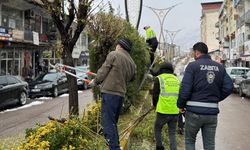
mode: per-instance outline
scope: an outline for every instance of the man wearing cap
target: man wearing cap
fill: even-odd
[[[164,145],[163,147],[162,140],[161,131],[164,125],[166,124],[168,125],[169,143],[170,150],[175,150],[177,149],[176,138],[176,127],[179,113],[179,109],[177,106],[177,102],[180,83],[178,79],[174,74],[174,70],[172,64],[170,63],[164,63],[160,65],[159,75],[157,77],[154,82],[153,93],[152,103],[155,108],[156,106],[156,119],[154,129],[155,133],[156,145],[156,150],[164,150]]]
[[[128,38],[119,40],[115,51],[110,52],[107,57],[101,68],[97,72],[96,78],[92,80],[89,85],[91,86],[95,86],[99,84],[101,85],[100,89],[102,94],[102,104],[101,113],[102,117],[101,121],[103,128],[103,132],[105,137],[109,144],[110,150],[120,150],[119,141],[119,137],[117,129],[117,124],[119,116],[120,111],[122,107],[124,98],[126,93],[126,87],[127,83],[131,81],[135,78],[136,70],[136,65],[130,55],[132,48],[132,43]]]
[[[154,54],[158,46],[158,41],[156,37],[156,35],[152,28],[149,26],[145,26],[144,29],[146,32],[146,41],[150,47],[151,48],[150,55],[151,64],[153,63],[154,59]]]
[[[212,60],[208,53],[208,48],[206,44],[201,42],[197,42],[193,47],[193,54],[195,61],[188,64],[185,70],[184,76],[182,80],[178,101],[178,106],[182,111],[186,110],[185,117],[185,150],[196,150],[195,145],[197,133],[201,129],[203,144],[205,150],[215,150],[215,136],[217,124],[217,117],[219,110],[218,103],[223,100],[232,93],[233,87],[232,81],[226,72],[224,67],[220,64]]]

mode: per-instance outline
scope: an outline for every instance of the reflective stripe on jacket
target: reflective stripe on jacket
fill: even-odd
[[[158,76],[157,76],[159,80],[160,84],[160,92],[158,102],[156,108],[156,112],[163,114],[178,114],[179,112],[179,110],[177,106],[177,102],[180,85],[180,83],[176,76],[175,76],[172,74],[162,74]]]

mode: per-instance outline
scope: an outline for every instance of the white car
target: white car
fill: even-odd
[[[246,75],[249,70],[249,68],[245,67],[230,67],[226,68],[226,71],[231,78],[233,82],[234,86],[234,90],[237,91],[238,91],[239,87],[239,85],[244,76]]]

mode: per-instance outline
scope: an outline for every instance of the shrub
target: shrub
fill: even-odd
[[[125,37],[129,39],[133,42],[133,46],[131,56],[135,62],[137,66],[137,71],[136,80],[128,85],[127,92],[125,100],[125,107],[128,108],[132,104],[133,104],[137,101],[136,97],[139,95],[137,90],[144,75],[147,69],[147,65],[149,64],[149,51],[147,45],[144,41],[144,38],[141,37],[136,29],[133,27],[125,20],[120,17],[115,15],[112,13],[108,13],[100,12],[91,18],[88,29],[91,37],[94,41],[90,46],[90,67],[91,71],[96,72],[101,66],[105,60],[109,52],[115,50],[115,45],[116,47],[117,40]],[[95,98],[98,98],[98,94],[99,90],[94,87]]]
[[[89,107],[82,119],[72,117],[65,122],[64,123],[60,123],[56,121],[50,121],[44,125],[39,125],[33,129],[28,129],[26,132],[26,141],[20,145],[16,150],[56,150],[60,149],[65,150],[83,150],[106,149],[106,142],[104,138],[99,135],[95,132],[98,128],[98,125],[96,121],[100,110],[100,104],[98,103]]]

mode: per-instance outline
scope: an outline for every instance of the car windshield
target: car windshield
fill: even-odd
[[[231,74],[231,75],[235,75],[242,76],[247,75],[245,74],[249,71],[246,69],[232,69]]]
[[[76,67],[77,69],[76,70],[76,74],[79,76],[87,76],[86,73],[88,72],[88,68],[85,66],[80,66]]]
[[[246,75],[248,77],[250,77],[250,71],[248,71]]]
[[[57,73],[51,73],[47,74],[40,76],[35,80],[39,81],[52,81],[56,80],[56,79],[58,75]]]
[[[87,67],[79,66],[77,67],[75,68],[77,68],[76,72],[78,72],[81,73],[79,72],[86,73],[88,71]]]

